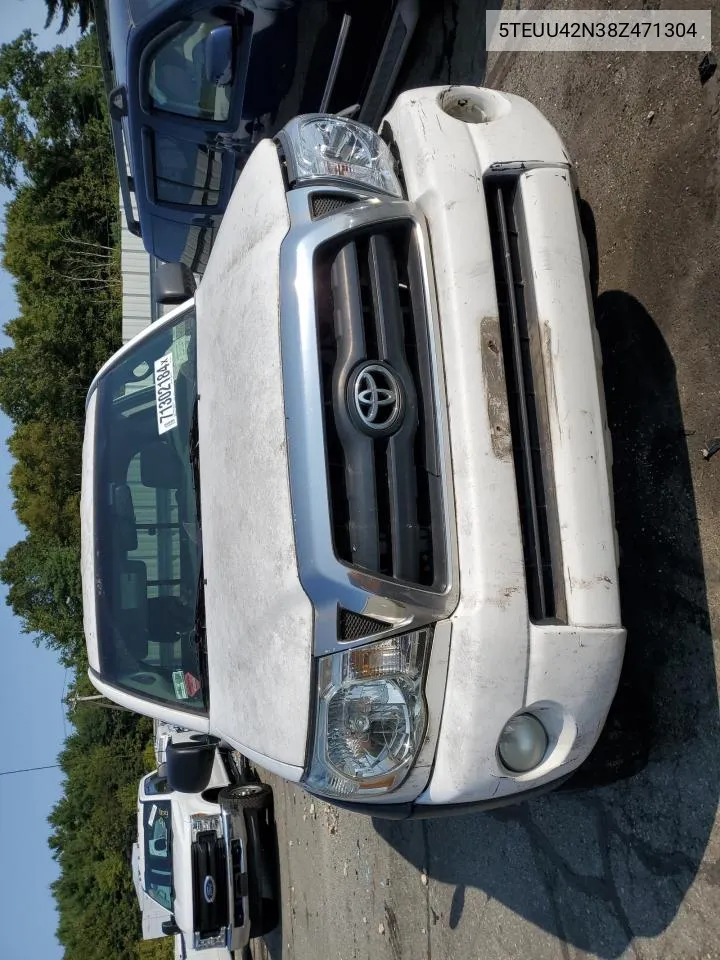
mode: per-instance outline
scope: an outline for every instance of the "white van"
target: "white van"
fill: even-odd
[[[203,957],[226,956],[246,946],[251,938],[265,934],[276,927],[279,912],[276,851],[272,813],[272,791],[268,785],[238,777],[231,758],[204,735],[182,736],[168,745],[168,762],[143,778],[139,783],[137,817],[138,841],[133,850],[133,876],[142,916],[143,939],[174,935],[183,956],[192,957],[201,950]],[[181,756],[183,770],[179,780],[184,790],[171,787],[173,767]]]

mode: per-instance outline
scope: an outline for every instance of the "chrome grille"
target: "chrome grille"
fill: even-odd
[[[245,918],[243,903],[243,896],[246,891],[247,882],[242,870],[242,842],[237,838],[232,840],[230,846],[231,862],[233,881],[233,922],[235,927],[239,927],[243,926]]]

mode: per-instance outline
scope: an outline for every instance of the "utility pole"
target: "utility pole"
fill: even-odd
[[[90,702],[100,707],[128,712],[135,712],[128,708],[114,703],[108,702],[104,696],[100,694],[81,696],[76,694],[71,701],[74,709],[79,703]]]

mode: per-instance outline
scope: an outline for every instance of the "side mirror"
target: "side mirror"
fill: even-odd
[[[127,95],[127,91],[125,87],[121,85],[113,89],[109,95],[108,103],[110,116],[114,120],[120,120],[127,115],[128,111]]]
[[[207,80],[211,83],[218,86],[226,86],[232,82],[233,32],[230,25],[220,25],[212,29],[205,41],[205,72]]]
[[[152,281],[154,297],[158,304],[167,305],[178,305],[190,299],[194,294],[196,286],[193,274],[189,267],[183,263],[163,263],[156,267]]]
[[[190,740],[177,742],[172,741],[167,745],[166,756],[168,783],[173,791],[185,793],[200,793],[205,790],[210,780],[216,749],[216,742],[209,739],[205,742],[198,742]]]
[[[161,927],[163,934],[169,936],[173,936],[182,933],[173,915],[170,919],[162,922]]]

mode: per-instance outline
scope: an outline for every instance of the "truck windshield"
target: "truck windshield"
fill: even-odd
[[[94,542],[96,579],[96,613],[102,678],[139,696],[193,711],[206,710],[201,543],[197,469],[195,313],[191,308],[169,322],[162,323],[125,354],[102,376],[97,385],[95,436]]]
[[[143,803],[145,879],[145,892],[162,906],[172,911],[172,842],[171,805],[170,801],[156,801]]]

